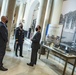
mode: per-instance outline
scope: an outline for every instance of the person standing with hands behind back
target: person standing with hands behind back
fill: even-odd
[[[23,57],[22,52],[23,45],[24,39],[24,35],[23,24],[21,23],[19,23],[19,28],[18,26],[15,32],[15,43],[16,41],[15,45],[16,45],[15,51],[15,55],[18,57],[17,53],[18,51],[18,47],[20,47],[20,54],[19,52],[20,57]]]
[[[37,59],[37,54],[39,47],[40,49],[40,43],[39,45],[41,37],[41,31],[40,33],[41,27],[38,25],[36,28],[36,33],[32,39],[31,38],[32,44],[31,46],[32,50],[31,55],[31,59],[30,63],[27,63],[27,65],[32,66],[36,65]]]
[[[0,70],[5,71],[9,70],[8,69],[3,67],[3,60],[5,53],[6,49],[6,45],[8,41],[8,31],[6,25],[8,22],[8,18],[6,16],[2,16],[1,18],[0,27]]]

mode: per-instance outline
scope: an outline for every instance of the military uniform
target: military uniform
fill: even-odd
[[[22,28],[22,30],[18,27],[17,29],[16,27],[15,36],[15,42],[19,42],[17,43],[15,43],[15,47],[16,45],[15,50],[15,55],[18,56],[17,54],[18,50],[18,47],[20,47],[20,54],[18,55],[22,56],[22,51],[24,39],[24,30]]]

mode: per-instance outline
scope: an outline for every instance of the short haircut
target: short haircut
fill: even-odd
[[[3,19],[6,19],[6,16],[2,16],[1,18],[1,22]]]
[[[41,29],[41,27],[42,26],[38,25],[38,28]]]

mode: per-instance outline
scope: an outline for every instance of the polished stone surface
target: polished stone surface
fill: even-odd
[[[24,57],[23,58],[19,57],[16,57],[14,51],[13,46],[14,48],[14,40],[11,40],[10,43],[10,47],[11,51],[9,52],[7,51],[5,56],[4,59],[3,64],[4,62],[4,67],[8,68],[8,72],[7,70],[6,72],[0,71],[0,75],[62,75],[62,71],[63,71],[64,64],[60,63],[60,59],[58,62],[56,59],[52,59],[50,56],[49,59],[46,59],[46,56],[42,56],[41,59],[38,59],[37,63],[38,64],[33,67],[28,66],[27,63],[30,62],[31,51],[30,44],[31,46],[31,42],[28,40],[26,38],[23,46],[23,55]],[[66,72],[66,75],[71,75],[71,69],[68,68]],[[76,70],[74,74],[75,75],[76,75]]]
[[[28,66],[27,63],[30,62],[30,56],[31,54],[30,45],[29,45],[25,43],[24,42],[23,55],[24,57],[23,58],[19,57],[16,57],[14,53],[13,47],[13,43],[15,42],[11,41],[10,44],[11,51],[9,53],[7,50],[5,57],[4,58],[4,62],[3,60],[4,67],[8,68],[8,72],[7,70],[6,72],[0,71],[0,75],[59,75],[55,73],[57,72],[55,72],[46,65],[45,63],[38,59],[37,65],[36,65],[33,67]]]
[[[28,54],[27,58],[25,54],[24,56],[26,57],[22,58],[20,57],[16,57],[15,58],[14,53],[12,50],[11,52],[7,52],[4,59],[4,67],[8,68],[8,72],[7,70],[6,72],[0,71],[0,75],[59,75],[57,74],[44,63],[38,59],[38,62],[36,66],[32,67],[29,66],[25,63],[29,62],[29,58],[30,58]]]

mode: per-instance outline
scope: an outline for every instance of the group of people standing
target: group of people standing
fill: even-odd
[[[8,33],[7,26],[6,26],[8,22],[8,18],[6,16],[2,16],[1,18],[0,27],[0,70],[5,71],[9,70],[8,69],[3,67],[3,59],[5,54],[7,42],[8,42]],[[27,65],[32,66],[36,65],[37,61],[37,54],[39,47],[40,49],[40,43],[39,45],[41,37],[41,33],[40,30],[41,32],[41,27],[38,25],[36,28],[36,32],[32,39],[31,40],[32,42],[31,47],[32,49],[31,54],[31,58],[30,63],[27,63]],[[23,24],[21,23],[19,23],[19,27],[16,28],[15,33],[15,45],[14,43],[15,56],[18,57],[18,47],[20,47],[20,49],[19,52],[20,50],[19,56],[22,57],[23,57],[23,53],[22,55],[23,51],[23,47],[24,39],[24,35]]]

